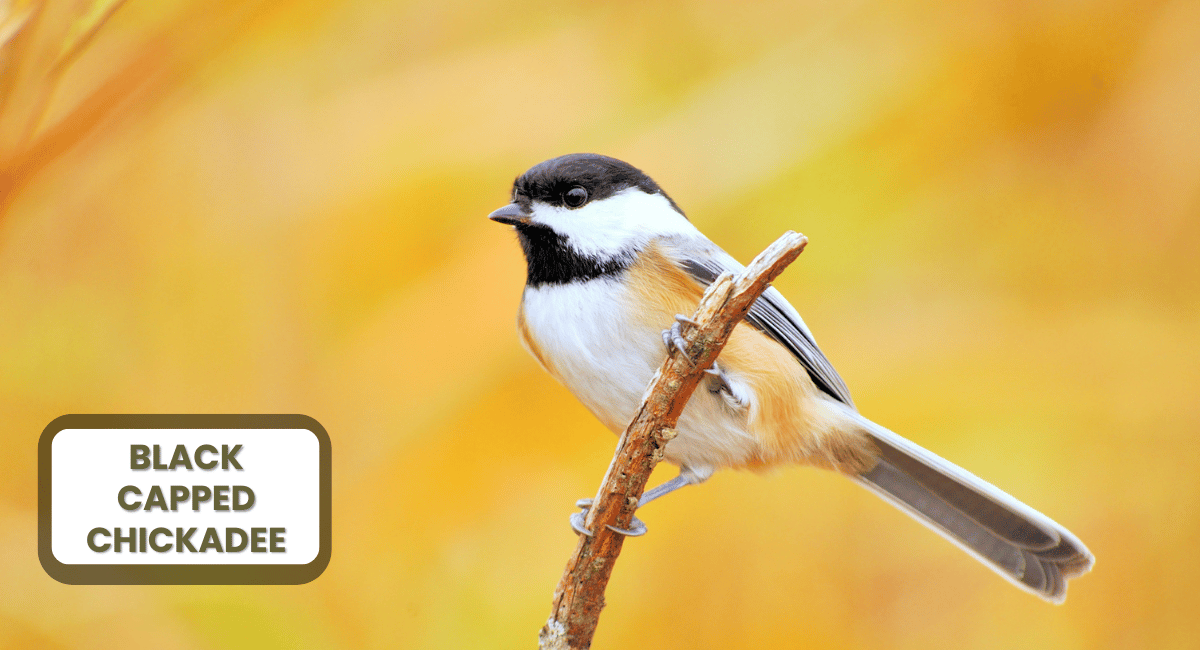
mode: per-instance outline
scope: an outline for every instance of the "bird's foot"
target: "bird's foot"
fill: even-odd
[[[582,534],[589,537],[593,535],[593,532],[585,527],[585,518],[594,500],[589,498],[585,498],[577,501],[575,505],[583,512],[571,514],[569,519],[572,529],[578,533]]]
[[[590,508],[594,500],[589,498],[585,498],[577,501],[576,506],[580,508],[583,512],[571,514],[570,519],[571,528],[578,533],[591,537],[594,531],[587,529],[585,525],[586,515]],[[611,525],[607,525],[607,528],[617,533],[627,536],[634,537],[644,535],[648,530],[645,524],[635,516],[632,521],[632,525],[631,529],[624,529]]]
[[[688,345],[686,340],[682,334],[682,324],[687,323],[694,326],[698,325],[693,319],[681,314],[675,314],[675,321],[671,327],[662,331],[662,338],[669,354],[676,349],[682,352],[684,357],[689,363],[694,364],[688,351]]]

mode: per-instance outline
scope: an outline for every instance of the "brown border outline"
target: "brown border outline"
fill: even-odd
[[[71,414],[61,416],[49,423],[40,436],[38,454],[38,555],[44,569],[53,579],[66,584],[303,584],[313,580],[323,573],[331,558],[332,518],[331,442],[328,434],[321,424],[309,416],[297,414]],[[313,561],[304,565],[224,564],[157,565],[63,564],[53,555],[51,531],[51,455],[53,438],[62,430],[78,428],[99,429],[217,429],[234,428],[257,429],[306,429],[317,437],[319,444],[319,550]]]

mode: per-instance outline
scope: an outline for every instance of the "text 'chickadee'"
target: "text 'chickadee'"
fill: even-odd
[[[939,533],[1018,586],[1057,604],[1065,599],[1067,580],[1090,571],[1094,559],[1085,546],[1065,528],[976,476],[863,417],[857,411],[844,383],[819,348],[800,316],[775,288],[769,288],[735,329],[713,369],[689,401],[664,452],[665,459],[681,468],[679,476],[645,493],[639,506],[682,486],[703,482],[718,468],[764,469],[790,462],[841,471]],[[665,356],[663,331],[678,314],[692,314],[707,285],[723,272],[742,270],[742,265],[698,231],[675,203],[648,175],[620,160],[593,154],[572,154],[548,160],[530,169],[514,181],[511,203],[490,214],[490,219],[514,226],[527,261],[527,281],[517,318],[521,342],[546,370],[573,393],[607,427],[620,435],[636,413],[648,383]]]

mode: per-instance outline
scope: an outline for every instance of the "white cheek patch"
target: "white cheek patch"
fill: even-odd
[[[694,226],[682,215],[673,208],[667,198],[660,193],[649,194],[633,186],[604,199],[594,201],[575,209],[534,202],[532,221],[546,226],[566,237],[569,246],[583,255],[605,258],[659,236],[698,233]]]

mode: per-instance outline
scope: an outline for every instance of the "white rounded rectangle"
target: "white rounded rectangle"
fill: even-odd
[[[316,558],[319,548],[319,450],[317,438],[306,429],[67,429],[59,432],[52,444],[52,547],[55,557],[64,564],[307,564]],[[254,553],[252,540],[240,551],[226,551],[230,527],[250,535],[255,528],[283,529],[283,543],[256,545],[268,550]],[[249,510],[233,510],[233,503],[218,504],[212,495],[201,501],[204,490],[227,486],[217,494],[231,494],[234,486],[249,488],[254,500]],[[134,444],[151,450],[146,459],[152,468],[131,469]],[[172,548],[164,553],[141,543],[141,528],[148,534],[162,527],[170,532],[156,535],[155,546]],[[128,485],[138,489],[125,494],[125,505],[142,504],[135,510],[126,510],[118,501],[119,492]],[[147,500],[154,486],[163,494],[166,510]],[[118,528],[122,536],[131,534],[137,539],[114,546],[113,537]],[[216,542],[199,551],[209,529],[216,531]],[[92,546],[109,548],[98,552],[88,545],[88,535],[97,528],[108,532],[95,534]],[[196,451],[204,445],[199,461],[206,465],[217,462],[215,469],[197,468]],[[175,458],[174,469],[153,469],[155,448],[160,464],[169,467]],[[176,486],[188,490],[187,500],[180,503],[181,490],[171,491]],[[236,449],[232,464],[221,453]],[[241,536],[233,533],[234,547],[240,546]]]
[[[329,563],[331,535],[331,462],[328,436],[316,420],[300,415],[71,415],[58,418],[45,429],[39,448],[39,557],[50,576],[71,584],[296,584],[314,579]]]

